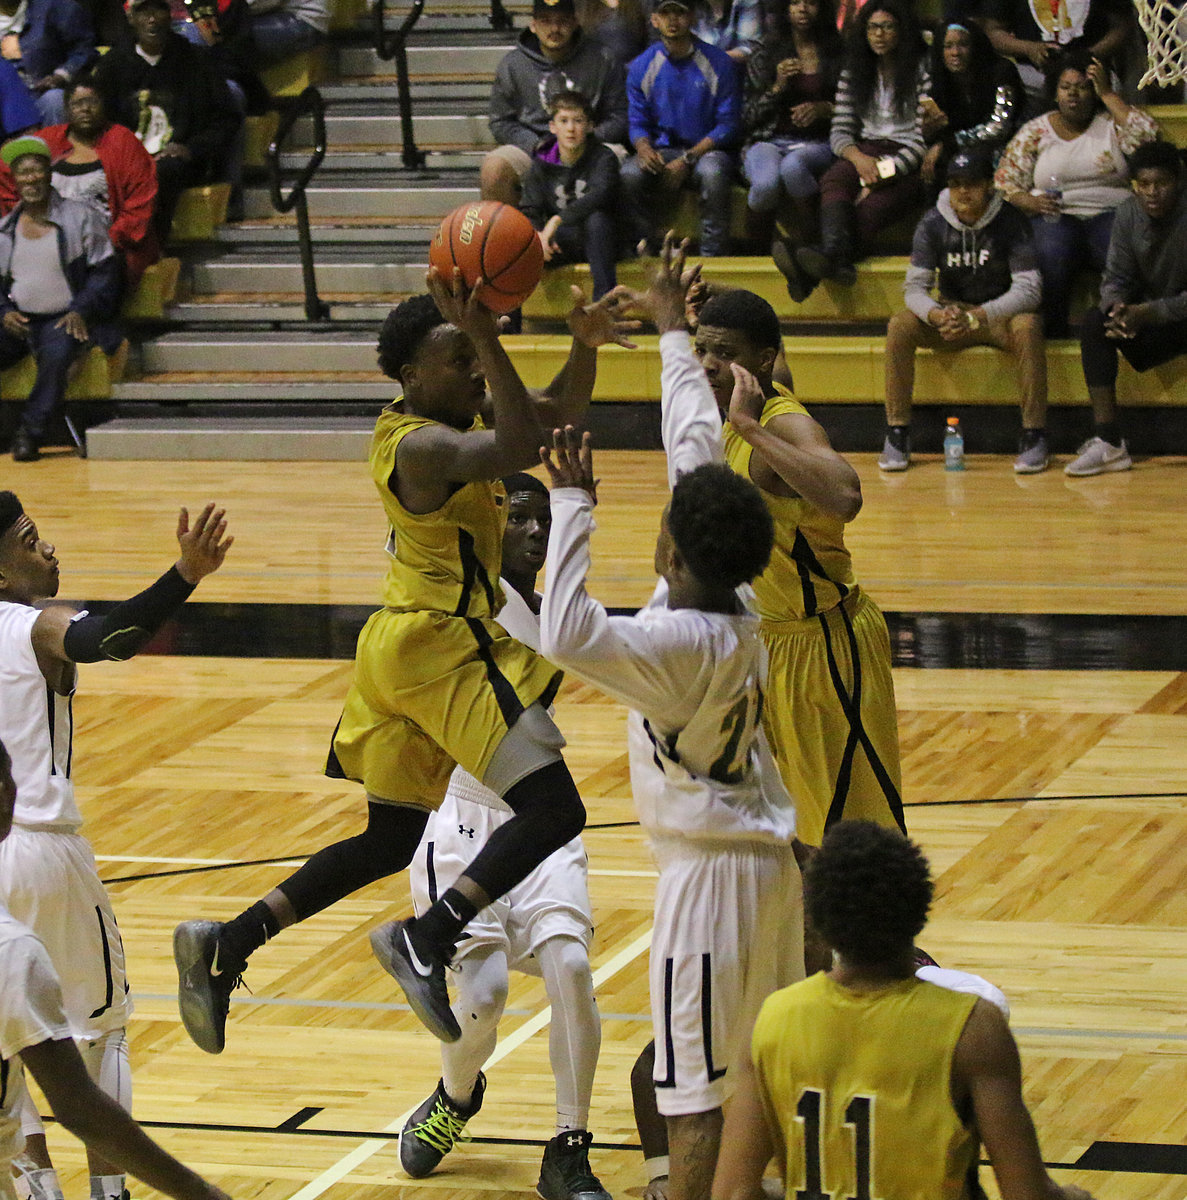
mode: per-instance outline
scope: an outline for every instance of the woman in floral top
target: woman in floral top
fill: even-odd
[[[996,173],[995,184],[1009,202],[1032,218],[1037,260],[1043,283],[1043,312],[1046,337],[1067,337],[1071,284],[1077,264],[1087,259],[1096,270],[1104,270],[1115,207],[1131,194],[1126,156],[1143,143],[1158,138],[1157,124],[1143,110],[1128,104],[1113,91],[1107,69],[1086,51],[1072,50],[1061,56],[1049,77],[1053,110],[1024,124],[1006,148]]]

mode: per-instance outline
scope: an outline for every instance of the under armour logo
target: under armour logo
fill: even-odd
[[[458,827],[459,831],[459,834],[473,839],[475,834],[475,828],[468,828],[461,824]]]
[[[582,1147],[584,1142],[582,1134],[578,1132],[571,1132],[566,1134],[565,1141],[567,1148],[574,1149]]]

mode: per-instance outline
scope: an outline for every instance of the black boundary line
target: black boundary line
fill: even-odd
[[[319,1108],[304,1108],[274,1127],[255,1125],[168,1121],[139,1120],[138,1124],[145,1128],[203,1132],[245,1133],[264,1135],[274,1134],[368,1140],[396,1141],[400,1135],[395,1132],[305,1128],[304,1122],[323,1110]],[[1084,1165],[1080,1162],[1044,1162],[1047,1169],[1167,1175],[1185,1173],[1112,1164],[1098,1167]],[[548,1144],[548,1139],[473,1136],[465,1139],[473,1144],[533,1147],[542,1147]],[[590,1148],[605,1151],[642,1151],[641,1145],[630,1143],[608,1143],[593,1141]],[[1098,1147],[1107,1148],[1116,1144],[1108,1142],[1094,1141],[1080,1158],[1088,1158]],[[1163,1143],[1146,1144],[1124,1143],[1127,1148],[1139,1145],[1162,1149]],[[980,1159],[980,1166],[991,1167],[989,1160]],[[47,1114],[42,1121],[54,1122],[55,1118]]]
[[[968,805],[1021,804],[1082,800],[1166,799],[1187,795],[1183,790],[1169,792],[1113,793],[1017,797],[1000,797],[910,802],[904,804],[904,808],[927,808]],[[311,853],[302,852],[254,860],[194,866],[169,870],[103,878],[101,882],[105,885],[134,882],[282,863],[311,857]],[[638,820],[587,824],[584,831],[590,832],[639,827]]]

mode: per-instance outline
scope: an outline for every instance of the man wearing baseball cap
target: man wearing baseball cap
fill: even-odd
[[[1040,314],[1041,280],[1036,266],[1029,222],[994,191],[992,158],[980,149],[957,152],[947,167],[947,186],[916,228],[904,289],[906,308],[892,316],[887,331],[885,358],[887,433],[878,466],[885,471],[903,471],[910,465],[910,431],[915,349],[922,347],[946,353],[984,344],[1006,351],[1015,360],[1021,397],[1023,434],[1013,471],[1021,475],[1041,472],[1049,465],[1045,430],[1047,391],[1045,345]]]
[[[45,429],[64,397],[70,365],[87,344],[97,343],[110,353],[121,339],[109,316],[116,311],[120,287],[120,268],[109,239],[106,219],[90,205],[60,196],[51,185],[51,154],[44,139],[27,135],[8,141],[0,151],[0,156],[11,169],[19,203],[0,222],[0,370],[32,353],[36,363],[36,377],[11,446],[14,461],[36,461]]]
[[[551,104],[560,92],[577,90],[590,102],[594,121],[593,135],[602,143],[623,145],[627,137],[627,106],[624,71],[603,46],[585,36],[578,23],[573,0],[534,0],[531,23],[498,66],[490,98],[489,124],[498,146],[484,157],[481,169],[481,198],[518,205],[522,180],[529,168],[537,145],[549,134]]]

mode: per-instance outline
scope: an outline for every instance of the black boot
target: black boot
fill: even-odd
[[[801,270],[814,280],[829,279],[847,287],[856,282],[856,270],[854,266],[855,216],[853,205],[847,201],[821,205],[821,223],[822,245],[799,248],[796,254],[796,261]]]

